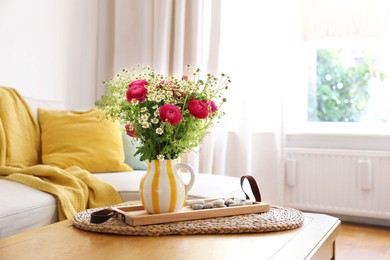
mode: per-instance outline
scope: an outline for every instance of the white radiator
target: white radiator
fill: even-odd
[[[386,219],[390,219],[390,152],[314,149],[288,148],[286,151],[286,160],[284,193],[285,205],[303,210],[363,217]]]

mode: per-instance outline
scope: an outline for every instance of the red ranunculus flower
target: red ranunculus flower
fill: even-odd
[[[203,101],[193,99],[188,102],[188,109],[191,115],[195,117],[196,118],[203,119],[207,117],[209,113],[208,108],[208,103],[207,101]]]
[[[214,101],[210,101],[209,104],[211,114],[212,113],[216,112],[218,109],[218,108]]]
[[[145,80],[135,80],[129,84],[129,87],[126,94],[127,101],[130,102],[134,99],[138,100],[139,102],[143,102],[146,98],[147,92],[147,88],[146,90],[145,85],[148,85],[148,82]]]
[[[128,136],[135,137],[139,137],[137,133],[136,133],[134,128],[133,128],[131,124],[126,124],[125,127],[126,133]]]
[[[177,106],[170,104],[166,104],[161,107],[160,106],[159,112],[161,120],[164,122],[168,121],[169,124],[173,125],[173,126],[178,124],[181,120],[182,119],[182,115],[180,110]]]

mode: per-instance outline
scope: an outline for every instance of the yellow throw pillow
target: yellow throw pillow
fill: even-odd
[[[111,121],[98,119],[98,116],[103,115],[103,112],[96,109],[81,112],[75,111],[63,111],[38,109],[39,121],[41,129],[42,161],[44,164],[57,166],[64,169],[71,166],[78,166],[83,169],[93,172],[103,172],[132,171],[131,167],[124,163],[124,152],[121,132],[118,124]]]

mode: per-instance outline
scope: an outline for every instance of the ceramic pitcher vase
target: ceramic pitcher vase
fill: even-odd
[[[193,185],[195,180],[195,173],[193,168],[189,165],[185,163],[177,163],[173,160],[154,160],[149,162],[147,171],[140,181],[139,194],[143,205],[147,212],[153,214],[175,212],[179,211],[183,207],[187,197],[187,194]],[[183,180],[178,170],[184,168],[189,171],[191,178],[187,185]]]

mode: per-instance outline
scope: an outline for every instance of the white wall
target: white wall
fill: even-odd
[[[0,85],[13,87],[18,90],[21,94],[35,98],[55,100],[63,102],[70,107],[81,108],[93,106],[95,100],[96,74],[96,63],[98,16],[98,1],[92,0],[85,0],[81,1],[73,0],[62,1],[58,0],[0,0]]]

